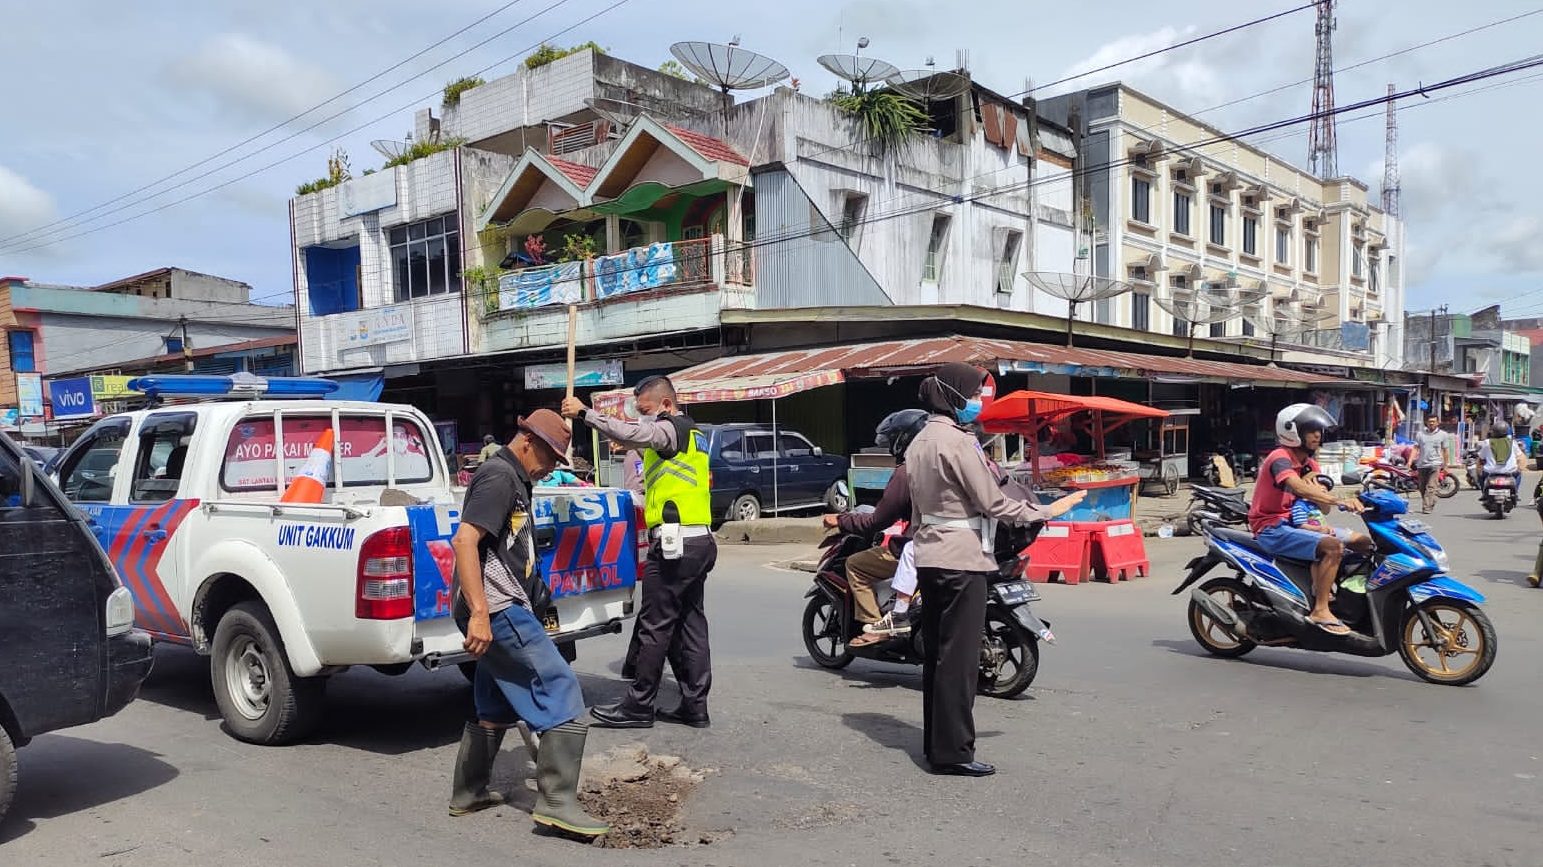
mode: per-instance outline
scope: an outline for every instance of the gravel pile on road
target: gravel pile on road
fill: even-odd
[[[652,757],[644,746],[635,744],[618,747],[599,755],[586,758],[585,772],[580,794],[581,803],[590,814],[611,825],[611,833],[596,840],[597,847],[626,849],[644,849],[711,844],[732,835],[729,830],[693,831],[686,829],[681,817],[686,801],[706,775],[706,771],[695,771],[685,765],[679,757],[661,755]]]

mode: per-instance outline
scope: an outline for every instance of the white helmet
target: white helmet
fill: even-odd
[[[1288,406],[1277,415],[1276,424],[1277,439],[1281,445],[1291,448],[1302,448],[1305,434],[1316,431],[1321,432],[1336,425],[1333,417],[1325,410],[1313,404],[1299,403]]]

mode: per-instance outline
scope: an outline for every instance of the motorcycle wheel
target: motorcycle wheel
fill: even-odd
[[[845,639],[841,632],[842,627],[841,620],[832,602],[822,594],[818,594],[809,600],[802,617],[802,633],[806,649],[815,663],[825,668],[839,670],[849,665],[855,657],[847,651]]]
[[[1497,653],[1497,637],[1493,624],[1482,610],[1468,603],[1444,598],[1432,598],[1406,611],[1400,634],[1399,653],[1406,666],[1419,677],[1431,683],[1459,686],[1471,683],[1483,676],[1493,664]],[[1448,649],[1438,649],[1436,639],[1428,634],[1418,614],[1424,612],[1444,635]],[[1465,663],[1454,668],[1453,661]]]
[[[1037,674],[1039,655],[1037,639],[1009,613],[994,608],[987,611],[981,650],[981,670],[978,682],[978,692],[989,697],[1005,699],[1017,696],[1030,686]]]
[[[1457,478],[1453,475],[1449,473],[1438,480],[1436,495],[1440,498],[1445,499],[1455,496],[1459,489],[1460,485]]]
[[[1189,627],[1193,637],[1209,654],[1224,658],[1238,658],[1252,651],[1257,645],[1251,641],[1235,637],[1218,623],[1198,604],[1191,599],[1188,614]],[[1234,603],[1245,595],[1247,589],[1235,579],[1230,577],[1218,577],[1201,584],[1200,590],[1228,608],[1234,608]]]
[[[1203,510],[1198,508],[1190,511],[1186,515],[1186,526],[1190,536],[1199,537],[1203,535],[1203,526],[1199,519],[1199,516]]]

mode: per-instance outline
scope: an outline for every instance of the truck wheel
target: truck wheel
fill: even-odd
[[[17,786],[17,759],[15,747],[8,733],[0,726],[0,822],[3,822],[12,800]]]
[[[257,602],[243,602],[232,607],[218,622],[212,649],[211,679],[216,702],[227,727],[237,739],[260,745],[280,745],[294,742],[309,733],[318,722],[323,704],[326,677],[300,678],[290,669],[279,633],[266,607]]]
[[[732,521],[752,521],[761,518],[761,504],[759,499],[755,494],[747,493],[741,495],[734,500],[729,510],[728,519]]]

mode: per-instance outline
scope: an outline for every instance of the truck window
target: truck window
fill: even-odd
[[[111,499],[118,463],[128,430],[127,419],[116,419],[111,422],[101,423],[81,437],[59,467],[59,484],[66,496],[73,502],[105,502]]]
[[[48,494],[41,472],[34,472],[31,502],[24,502],[25,487],[22,476],[24,469],[22,462],[30,459],[24,450],[18,454],[6,447],[0,446],[0,523],[12,523],[23,521],[57,520],[65,517],[60,505]],[[31,541],[18,538],[13,541],[25,544]]]
[[[173,499],[179,490],[196,415],[189,413],[162,413],[147,417],[141,425],[138,450],[131,482],[130,498],[131,502],[161,502]]]
[[[340,460],[344,487],[380,486],[388,483],[388,454],[394,449],[398,484],[432,481],[433,467],[428,444],[419,425],[408,419],[398,419],[393,426],[395,435],[388,444],[384,415],[342,415],[336,450]],[[222,486],[229,492],[274,490],[274,423],[272,417],[252,417],[236,425],[227,443],[221,477]],[[284,484],[288,484],[307,460],[315,442],[331,424],[330,416],[285,415],[283,419],[284,461]]]

